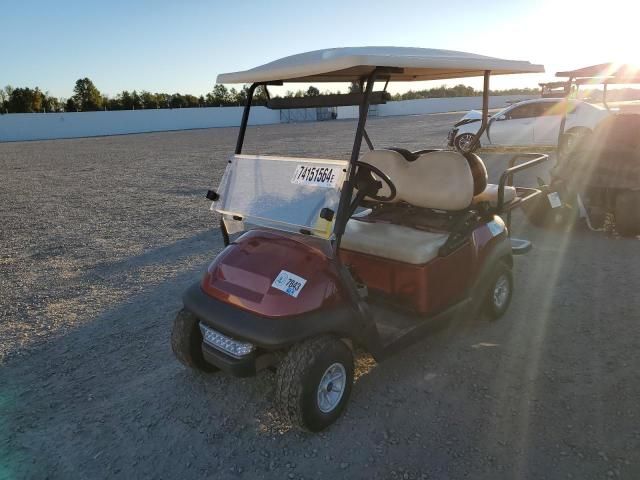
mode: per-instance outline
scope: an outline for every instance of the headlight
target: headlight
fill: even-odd
[[[255,345],[245,342],[235,340],[200,323],[200,327],[203,337],[204,342],[208,345],[224,352],[236,358],[240,358],[250,354],[256,349]]]

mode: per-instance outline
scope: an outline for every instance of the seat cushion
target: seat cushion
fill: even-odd
[[[471,169],[466,158],[457,152],[447,151],[437,151],[420,154],[416,160],[409,162],[398,151],[386,150],[373,150],[364,154],[359,160],[377,167],[389,177],[396,187],[397,193],[393,202],[403,201],[417,207],[453,211],[462,210],[468,208],[472,201],[474,190],[474,181]],[[385,196],[389,194],[389,187],[384,183],[378,195]]]
[[[481,193],[473,198],[473,204],[476,204],[484,202],[489,202],[492,207],[497,206],[498,200],[498,185],[494,184],[488,184],[486,189]],[[508,203],[514,200],[516,196],[516,189],[511,186],[505,186],[504,195],[504,202]]]
[[[347,224],[345,232],[342,238],[341,248],[410,264],[425,264],[437,257],[439,249],[447,240],[449,234],[428,232],[400,225],[367,222],[354,219],[350,219]]]

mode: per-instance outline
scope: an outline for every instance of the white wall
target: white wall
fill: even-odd
[[[238,126],[241,120],[243,107],[226,107],[224,108],[194,108],[96,112],[83,112],[16,114],[0,115],[0,141],[13,141],[84,137],[160,131],[180,130],[215,127]],[[250,117],[250,124],[257,125],[279,123],[281,114],[276,110],[270,110],[265,107],[252,107]]]
[[[464,111],[482,108],[482,97],[475,96],[473,97],[436,98],[396,101],[386,103],[377,106],[378,116],[391,116],[410,115]],[[506,106],[507,102],[525,100],[538,97],[535,95],[515,95],[511,96],[493,96],[489,97],[489,108],[501,108]],[[358,114],[358,107],[347,106],[349,107],[338,107],[338,119],[351,118],[357,118]]]
[[[162,131],[235,126],[240,124],[243,107],[226,107],[222,108],[190,108],[128,111],[16,114],[0,115],[0,141],[13,141],[84,137]],[[482,108],[482,97],[460,97],[456,98],[426,99],[398,101],[372,107],[372,116],[377,109],[377,116],[391,116],[436,113],[455,111],[463,111]],[[281,122],[281,112],[277,110],[270,110],[265,107],[252,107],[249,124],[256,125],[272,124]],[[517,96],[490,96],[490,108],[506,107],[507,101],[522,100],[536,97],[532,96],[515,95]],[[338,119],[356,118],[358,114],[358,107],[338,107]]]

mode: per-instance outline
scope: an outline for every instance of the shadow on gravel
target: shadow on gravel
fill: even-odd
[[[222,242],[218,231],[205,230],[193,236],[181,240],[168,245],[149,250],[140,255],[113,262],[104,262],[87,271],[81,281],[89,281],[96,276],[102,279],[107,279],[125,272],[130,272],[150,266],[165,266],[173,265],[178,266],[187,259],[208,253],[211,261],[222,247]]]
[[[143,293],[129,295],[112,307],[62,336],[55,336],[47,342],[31,346],[11,357],[0,369],[0,466],[0,478],[44,477],[49,475],[65,477],[80,475],[83,456],[95,445],[104,445],[102,435],[94,437],[106,423],[106,430],[117,437],[122,425],[104,419],[130,414],[132,407],[120,403],[137,398],[141,408],[150,390],[139,389],[131,384],[143,382],[166,364],[175,367],[169,348],[168,336],[171,322],[179,306],[182,292],[190,283],[198,279],[208,262],[222,246],[218,234],[205,231],[193,236],[124,260],[102,265],[88,272],[80,279],[78,287],[118,282],[123,274],[135,276],[134,272],[148,269],[163,268],[156,281],[162,282],[155,287],[152,280],[136,288]],[[120,405],[115,410],[101,408],[112,401]],[[119,444],[119,438],[110,438],[115,444]],[[202,264],[194,270],[193,264]],[[185,272],[185,265],[192,266]]]
[[[280,421],[272,405],[274,374],[268,371],[246,380],[185,370],[172,356],[169,341],[170,328],[184,289],[197,278],[219,245],[209,231],[124,261],[103,266],[100,273],[110,278],[125,270],[170,263],[177,273],[114,305],[83,326],[13,359],[0,370],[0,474],[10,478],[194,478],[274,478],[326,476],[372,478],[419,478],[423,471],[431,478],[520,478],[563,477],[581,471],[594,478],[609,470],[630,471],[624,462],[632,461],[637,385],[628,387],[624,380],[634,378],[636,362],[627,354],[637,351],[633,334],[623,338],[623,332],[638,332],[633,316],[640,306],[631,289],[638,284],[640,273],[627,261],[637,250],[637,243],[616,241],[581,233],[568,236],[532,231],[536,247],[527,259],[516,260],[516,294],[508,315],[499,322],[460,320],[377,366],[366,354],[358,355],[359,378],[345,416],[320,436],[299,433]],[[622,294],[630,295],[627,305],[604,300],[618,298]],[[619,255],[600,261],[614,245]],[[630,289],[625,292],[619,275],[626,275]],[[203,259],[183,268],[189,258]]]

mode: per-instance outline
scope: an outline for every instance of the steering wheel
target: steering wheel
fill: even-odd
[[[378,168],[368,163],[357,160],[356,165],[358,169],[355,180],[356,187],[359,191],[364,193],[375,200],[387,202],[393,200],[396,196],[397,191],[396,187],[389,177]],[[373,176],[373,174],[387,185],[390,191],[389,195],[385,196],[381,196],[376,193],[382,188],[382,183]]]

